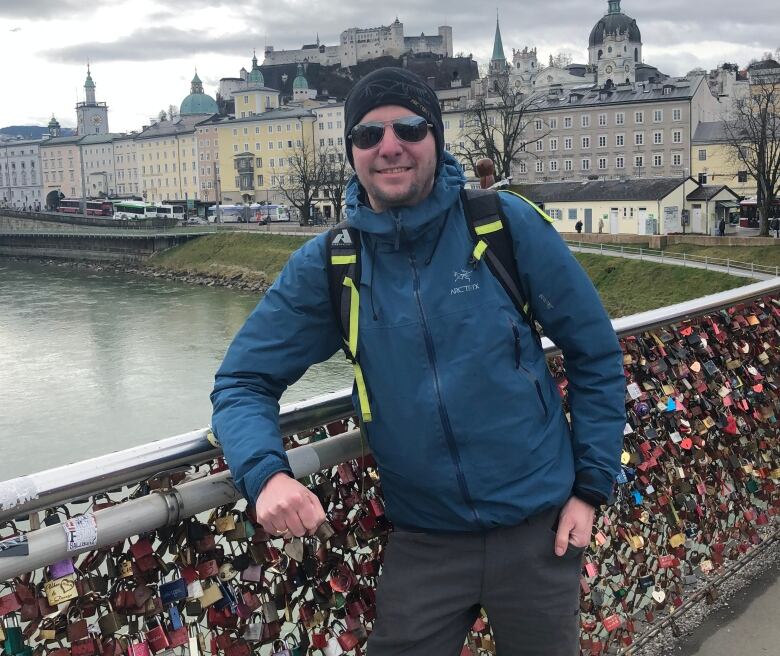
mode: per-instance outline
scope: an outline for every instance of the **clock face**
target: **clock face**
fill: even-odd
[[[99,115],[95,115],[92,120],[95,125],[98,125],[102,123],[102,119]]]

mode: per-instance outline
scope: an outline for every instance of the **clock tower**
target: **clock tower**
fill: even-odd
[[[97,102],[95,98],[95,84],[92,79],[90,69],[88,64],[87,71],[87,77],[84,85],[85,93],[85,102],[79,102],[76,106],[78,134],[84,136],[90,134],[105,134],[109,132],[108,123],[108,108],[106,102]]]

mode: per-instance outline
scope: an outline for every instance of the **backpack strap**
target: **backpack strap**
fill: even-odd
[[[329,231],[327,243],[327,259],[328,281],[331,304],[339,327],[343,343],[342,347],[346,357],[353,365],[362,421],[369,423],[372,419],[367,390],[358,358],[359,294],[361,271],[360,253],[361,249],[360,232],[348,226],[346,222],[341,222]]]
[[[520,278],[514,252],[511,232],[497,192],[493,190],[471,189],[465,189],[461,191],[467,226],[475,245],[469,263],[474,269],[483,258],[490,271],[497,279],[536,338],[540,343],[540,335],[534,319],[526,291]],[[544,211],[527,201],[539,213],[546,218]]]

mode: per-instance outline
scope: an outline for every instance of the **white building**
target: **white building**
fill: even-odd
[[[137,196],[141,194],[135,138],[135,132],[128,135],[116,136],[113,142],[113,148],[116,196],[121,197]]]
[[[403,24],[396,18],[392,25],[369,28],[349,28],[341,33],[339,45],[330,46],[321,45],[318,37],[316,43],[304,45],[301,49],[276,51],[273,46],[266,46],[264,65],[299,63],[318,63],[326,66],[339,65],[343,67],[353,66],[360,62],[387,56],[397,57],[410,53],[432,53],[451,58],[453,54],[452,31],[451,26],[439,26],[436,35],[405,36]]]
[[[86,197],[91,198],[106,196],[116,196],[114,147],[113,142],[116,135],[110,134],[85,135],[79,142],[85,187]]]
[[[41,140],[16,140],[0,142],[0,206],[10,207],[16,209],[26,209],[39,210],[43,205],[40,150]]]

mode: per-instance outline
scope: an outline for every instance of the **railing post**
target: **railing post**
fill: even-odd
[[[730,273],[730,260],[731,259],[727,258],[727,273]]]
[[[642,249],[640,246],[639,250],[640,262],[642,259]]]

